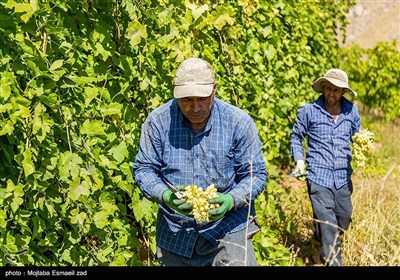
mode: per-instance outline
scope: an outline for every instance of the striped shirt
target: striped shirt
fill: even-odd
[[[248,217],[248,208],[250,204],[251,214],[254,218],[254,199],[265,189],[268,176],[256,125],[250,116],[246,112],[215,97],[210,117],[206,126],[196,134],[190,126],[184,119],[176,99],[171,100],[152,111],[142,125],[139,150],[132,168],[132,175],[145,197],[158,203],[158,215],[156,229],[156,241],[158,246],[177,254],[191,258],[196,240],[199,234],[214,244],[227,233],[243,229],[252,219]],[[229,193],[233,196],[235,207],[220,220],[213,222],[203,222],[199,223],[192,218],[184,216],[166,206],[162,202],[162,194],[167,188],[160,177],[165,176],[173,185],[185,185],[194,184],[205,189],[213,183],[220,193]]]
[[[353,135],[361,129],[360,118],[357,106],[342,96],[339,118],[335,121],[324,105],[324,98],[322,94],[317,100],[300,107],[297,113],[297,120],[294,125],[290,138],[290,152],[294,160],[296,161],[304,158],[303,140],[307,137],[307,150],[306,154],[307,172],[307,179],[317,184],[330,188],[334,186],[338,189],[342,187],[349,182],[352,172],[351,162],[352,156],[351,143]]]

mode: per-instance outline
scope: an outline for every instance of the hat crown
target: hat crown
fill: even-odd
[[[347,84],[348,84],[348,78],[347,73],[340,69],[330,69],[325,73],[324,78],[329,79],[335,79],[343,82]]]
[[[324,76],[319,78],[315,80],[312,86],[312,87],[315,91],[319,93],[323,93],[323,87],[326,82],[328,82],[337,87],[342,88],[353,93],[355,95],[357,95],[357,92],[350,88],[348,84],[348,76],[346,72],[340,69],[336,68],[332,68],[327,71],[324,75]]]
[[[215,81],[215,75],[210,64],[202,59],[196,58],[188,58],[180,64],[176,72],[174,79],[174,86],[195,85],[200,85],[213,84]]]

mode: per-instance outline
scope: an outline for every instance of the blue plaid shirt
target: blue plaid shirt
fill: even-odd
[[[307,135],[308,146],[306,154],[307,172],[307,179],[317,184],[330,188],[334,186],[338,189],[342,187],[349,182],[352,172],[351,161],[352,157],[351,142],[352,136],[361,129],[360,119],[357,106],[342,96],[340,113],[336,123],[324,105],[324,97],[322,94],[316,101],[300,107],[297,113],[297,120],[294,125],[290,138],[290,152],[294,160],[304,159],[303,141]]]
[[[198,235],[202,236],[214,244],[227,233],[243,229],[253,218],[249,219],[248,214],[249,204],[252,217],[255,217],[254,204],[254,199],[265,189],[268,176],[256,125],[246,112],[215,97],[211,115],[206,126],[196,134],[184,119],[175,98],[151,112],[142,126],[139,150],[132,168],[132,175],[145,197],[152,201],[158,202],[158,216],[156,228],[156,241],[158,246],[177,254],[191,258]],[[185,185],[194,184],[205,189],[213,183],[220,193],[230,193],[234,199],[234,208],[221,219],[214,222],[198,222],[171,209],[162,203],[162,194],[167,188],[161,179],[161,175],[165,177],[174,185]]]

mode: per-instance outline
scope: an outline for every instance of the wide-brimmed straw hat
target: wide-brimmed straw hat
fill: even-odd
[[[324,82],[328,82],[337,87],[346,89],[346,91],[352,92],[356,97],[357,93],[357,92],[350,88],[348,84],[348,78],[347,74],[343,70],[334,68],[327,71],[323,77],[321,77],[314,81],[312,87],[316,92],[321,93],[323,92],[323,86]]]
[[[210,96],[213,91],[215,82],[215,75],[210,64],[204,60],[197,58],[188,58],[181,63],[176,72],[174,79],[174,98],[195,97],[206,97]]]

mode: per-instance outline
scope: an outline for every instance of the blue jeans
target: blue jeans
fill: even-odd
[[[161,266],[257,266],[256,258],[254,248],[252,242],[252,237],[259,231],[259,227],[256,224],[250,223],[248,227],[247,236],[246,238],[246,229],[225,235],[217,245],[212,245],[210,242],[199,235],[195,245],[194,251],[191,258],[184,257],[173,253],[157,246],[157,256]]]
[[[351,222],[352,212],[352,205],[351,196],[353,189],[351,179],[348,184],[337,190],[333,185],[331,189],[324,187],[307,180],[308,192],[312,204],[315,229],[314,235],[315,239],[321,243],[321,254],[327,265],[332,266],[342,266],[342,258],[340,249],[341,241],[341,236],[345,230],[347,230]]]

